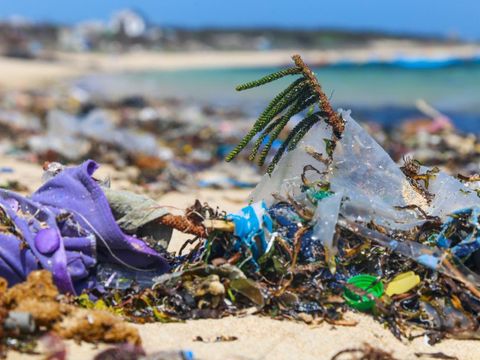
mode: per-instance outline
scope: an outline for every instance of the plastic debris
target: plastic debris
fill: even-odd
[[[473,208],[459,210],[454,212],[450,215],[450,219],[446,221],[437,237],[436,242],[439,247],[445,249],[449,249],[451,253],[466,262],[476,251],[480,249],[480,236],[479,232],[480,226],[479,220],[480,212],[480,208],[476,207],[472,207]]]
[[[3,326],[6,332],[17,332],[25,334],[31,334],[35,331],[36,327],[35,322],[31,314],[26,312],[20,312],[10,311],[7,318],[4,321]]]
[[[248,249],[251,253],[253,260],[257,260],[266,250],[268,246],[266,239],[268,232],[272,232],[272,223],[267,211],[265,203],[261,202],[244,207],[239,214],[231,214],[226,218],[235,224],[234,236],[238,237],[238,242],[234,244],[233,251],[239,251],[242,249]]]
[[[337,253],[337,247],[334,243],[334,234],[342,199],[342,193],[340,192],[327,197],[317,202],[317,207],[315,211],[314,218],[315,223],[312,235],[312,239],[320,241],[327,251],[326,256],[329,267],[334,274],[335,270],[335,257]]]
[[[365,274],[361,274],[353,277],[348,280],[347,283],[353,285],[354,287],[365,291],[365,294],[358,294],[354,289],[350,287],[346,287],[344,294],[347,304],[358,310],[363,311],[369,311],[375,306],[375,302],[372,296],[379,298],[383,295],[384,291],[383,285],[381,281],[374,276],[369,275]]]
[[[389,296],[391,296],[406,293],[413,289],[419,284],[421,280],[419,276],[414,273],[413,271],[409,271],[398,275],[389,282],[386,287],[385,293]]]
[[[257,133],[267,134],[271,132],[275,138],[290,119],[291,115],[303,108],[302,95],[319,100],[317,117],[306,117],[291,130],[268,169],[273,173],[265,175],[250,197],[251,202],[265,201],[273,222],[270,250],[259,260],[260,268],[249,269],[272,279],[285,279],[276,294],[284,295],[292,302],[298,301],[299,294],[295,297],[289,292],[308,286],[301,280],[302,275],[322,282],[322,293],[338,294],[338,288],[345,288],[347,304],[365,299],[365,311],[375,306],[376,312],[398,338],[403,332],[396,322],[403,316],[412,322],[445,336],[477,338],[478,323],[468,309],[480,300],[480,284],[477,237],[479,197],[475,183],[479,176],[453,178],[436,167],[429,168],[410,158],[405,158],[403,166],[399,166],[371,136],[346,111],[332,112],[320,86],[309,69],[298,56],[293,56],[296,66],[241,86],[237,90],[260,86],[287,74],[297,74],[303,76],[273,100],[246,136],[226,158],[230,160],[237,155]],[[377,298],[367,292],[383,279],[392,279],[389,293],[403,295],[416,286],[416,292],[410,296]],[[361,290],[348,282],[360,275],[361,270],[367,270],[372,276]],[[270,141],[262,150],[259,163],[263,164],[269,149]],[[255,157],[260,142],[256,141],[251,157]],[[310,277],[301,273],[299,268],[313,272]],[[418,317],[418,308],[428,319]],[[395,279],[399,272],[408,274]],[[306,88],[298,90],[305,81]]]
[[[56,284],[62,292],[80,293],[84,289],[95,285],[95,265],[99,262],[119,263],[130,268],[155,268],[162,273],[168,269],[168,265],[164,258],[139,239],[126,235],[116,223],[109,204],[101,188],[92,177],[93,173],[98,166],[95,162],[89,161],[77,167],[66,169],[48,181],[29,198],[4,190],[0,191],[0,216],[4,227],[1,234],[0,272],[11,285],[24,281],[30,272],[42,268],[52,272]]]
[[[109,359],[121,353],[136,358],[193,359],[193,354],[183,351],[144,355],[137,330],[123,324],[114,313],[132,322],[168,322],[259,313],[277,319],[292,319],[315,325],[324,322],[334,325],[352,326],[357,323],[343,318],[343,313],[350,309],[374,313],[376,318],[398,338],[413,338],[411,329],[421,327],[432,344],[444,338],[479,339],[480,286],[479,175],[450,176],[439,168],[423,166],[408,156],[400,167],[397,162],[408,151],[452,171],[466,164],[470,174],[476,167],[475,155],[480,154],[478,141],[456,133],[443,121],[428,126],[425,135],[411,134],[412,126],[399,129],[403,140],[377,127],[369,132],[343,110],[324,109],[325,94],[313,94],[311,85],[320,86],[298,56],[294,58],[302,70],[301,88],[320,100],[318,113],[294,142],[296,148],[286,147],[289,137],[280,142],[280,127],[270,136],[256,138],[260,147],[286,151],[271,174],[263,177],[251,196],[252,203],[233,215],[197,201],[181,215],[171,213],[147,196],[110,189],[109,182],[92,178],[97,165],[92,160],[72,169],[56,163],[46,164],[45,184],[28,198],[11,191],[0,191],[0,270],[10,281],[10,289],[0,280],[0,333],[8,328],[28,330],[25,314],[32,316],[38,329],[54,331],[63,337],[91,341],[127,341],[135,345],[106,350],[98,359]],[[48,129],[25,129],[27,146],[39,159],[82,159],[91,155],[122,168],[122,175],[143,192],[158,192],[202,186],[227,189],[248,187],[256,182],[252,168],[242,163],[228,171],[215,163],[231,149],[241,126],[211,119],[225,116],[196,106],[155,106],[140,98],[130,98],[116,105],[103,103],[100,110],[91,104],[71,114],[51,109],[46,118]],[[176,255],[165,251],[173,229],[191,235]],[[342,355],[374,356],[391,360],[391,355],[367,345],[360,349],[346,349]],[[199,337],[198,341],[234,341],[234,336]],[[281,112],[269,115],[274,122],[288,115]],[[452,164],[442,152],[455,156]],[[262,153],[260,162],[266,161],[268,151]],[[33,301],[26,294],[37,293]],[[206,118],[215,125],[205,126]],[[286,72],[299,73],[299,67]],[[412,151],[417,144],[422,152]],[[59,297],[59,291],[70,295]]]
[[[271,194],[299,199],[302,195],[301,190],[302,182],[298,174],[302,174],[305,167],[312,166],[318,170],[311,175],[311,182],[328,183],[332,192],[342,194],[343,200],[339,213],[345,218],[358,223],[366,224],[373,222],[377,225],[388,229],[409,230],[425,222],[425,214],[445,221],[448,215],[467,206],[477,207],[480,200],[474,192],[458,180],[438,172],[429,174],[426,168],[418,169],[424,178],[430,180],[423,192],[415,187],[377,143],[351,118],[349,112],[342,112],[346,125],[344,136],[339,142],[333,153],[333,162],[329,167],[323,162],[316,159],[312,154],[325,154],[325,145],[323,141],[319,144],[316,139],[329,138],[328,126],[320,124],[316,125],[297,148],[282,159],[270,178],[266,176],[254,191],[251,198],[255,201],[263,200],[271,204],[274,200]],[[429,267],[436,269],[443,254],[437,249],[437,255],[430,253],[436,249],[430,247],[423,256],[417,249],[416,255],[410,254]],[[337,247],[326,239],[332,239],[334,229],[331,228],[329,236],[325,236],[322,243],[328,252],[333,254],[338,251]],[[433,197],[430,201],[425,192],[431,193]]]

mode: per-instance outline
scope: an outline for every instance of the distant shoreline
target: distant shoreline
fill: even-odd
[[[113,73],[132,72],[152,70],[171,70],[225,68],[258,67],[272,67],[290,65],[290,56],[294,53],[300,53],[308,63],[315,65],[328,64],[343,61],[358,63],[366,62],[372,59],[387,61],[400,56],[407,57],[438,58],[449,56],[464,59],[480,56],[480,45],[476,44],[441,45],[430,45],[420,44],[410,41],[390,41],[376,41],[368,47],[339,49],[315,50],[287,49],[289,50],[255,51],[161,52],[132,52],[124,54],[78,53],[54,53],[55,61],[29,60],[0,57],[0,66],[2,73],[0,80],[0,89],[12,89],[35,88],[41,86],[46,86],[72,78],[97,73]]]

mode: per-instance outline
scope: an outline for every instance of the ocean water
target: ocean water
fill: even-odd
[[[315,73],[334,106],[352,109],[354,115],[392,125],[405,117],[418,115],[415,109],[416,100],[423,99],[438,109],[450,115],[459,127],[468,131],[480,132],[480,64],[465,64],[441,68],[429,69],[410,69],[387,66],[367,66],[320,68],[314,69]],[[83,79],[79,84],[106,96],[122,96],[136,94],[145,94],[159,98],[181,97],[196,102],[206,102],[219,105],[234,105],[255,112],[277,93],[289,84],[293,77],[289,77],[262,87],[242,92],[235,92],[235,85],[258,78],[279,69],[278,68],[225,68],[196,70],[150,71],[117,75],[106,75]]]

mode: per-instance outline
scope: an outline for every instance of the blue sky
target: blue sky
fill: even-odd
[[[116,9],[126,7],[136,8],[144,12],[153,23],[194,27],[214,26],[218,27],[239,26],[330,27],[359,29],[377,29],[398,32],[437,34],[457,34],[466,39],[480,39],[480,1],[474,0],[293,0],[118,0],[0,0],[0,18],[12,15],[22,15],[39,21],[50,20],[63,23],[71,23],[88,19],[107,19]]]

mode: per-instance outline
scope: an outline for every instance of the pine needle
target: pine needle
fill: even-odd
[[[293,150],[300,141],[316,122],[323,120],[332,128],[332,141],[333,147],[341,137],[344,129],[344,122],[341,116],[334,111],[313,72],[303,61],[299,55],[292,56],[295,66],[268,75],[260,79],[237,86],[236,90],[240,91],[260,86],[290,75],[301,75],[285,89],[273,98],[261,114],[251,129],[238,144],[226,157],[226,161],[231,161],[247,146],[254,137],[260,134],[256,140],[249,157],[251,161],[255,160],[259,150],[264,145],[258,159],[258,165],[263,165],[273,144],[292,117],[303,112],[307,108],[314,105],[320,110],[312,115],[308,114],[291,131],[273,158],[266,172],[271,173],[278,162],[285,152]],[[264,143],[268,137],[268,142]]]
[[[285,69],[268,75],[260,79],[243,84],[236,87],[236,91],[241,91],[249,89],[260,86],[279,79],[289,75],[299,74],[302,71],[300,67],[293,67],[291,68]]]

